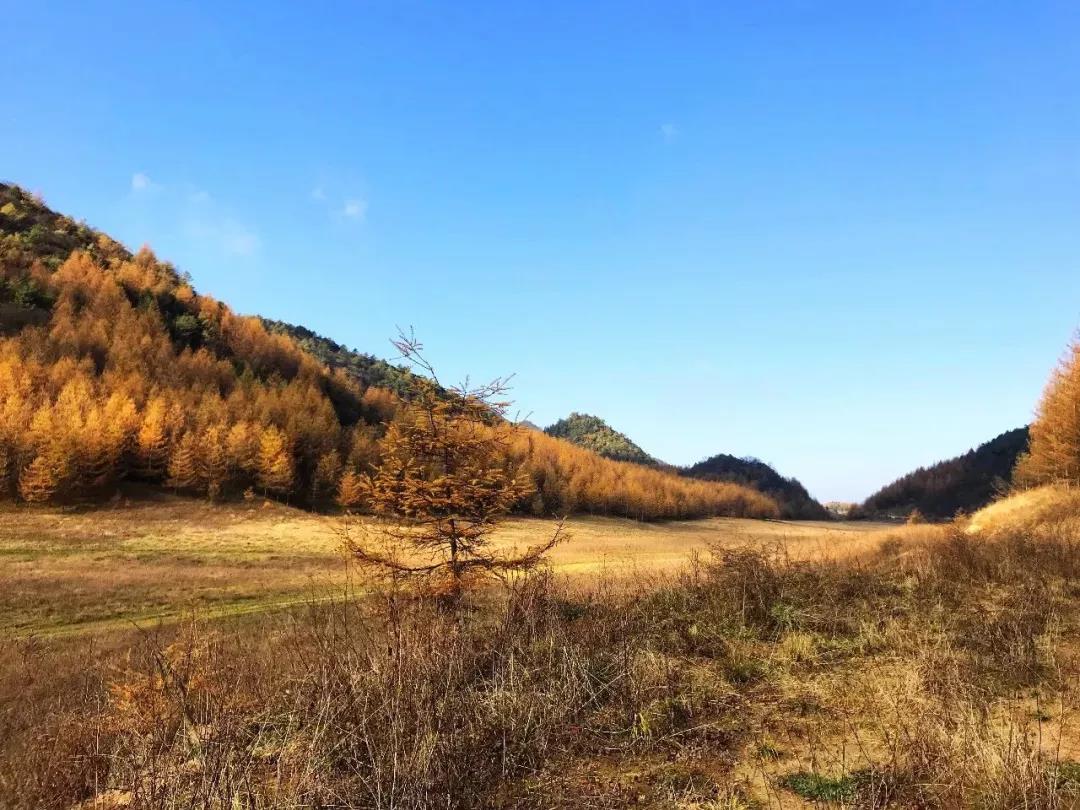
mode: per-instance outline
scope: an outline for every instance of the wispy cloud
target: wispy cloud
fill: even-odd
[[[261,246],[261,240],[255,232],[237,223],[226,223],[226,227],[223,237],[222,243],[227,253],[239,256],[250,256],[258,252]]]
[[[362,222],[366,217],[368,206],[367,201],[360,199],[350,199],[345,201],[342,211],[343,216],[353,220]]]
[[[132,199],[138,198],[137,206],[145,214],[148,206],[178,228],[188,240],[213,253],[229,257],[252,257],[261,250],[262,241],[257,230],[246,223],[227,206],[218,201],[211,193],[197,184],[180,181],[163,184],[153,180],[146,171],[132,174],[130,185]]]
[[[680,130],[676,124],[668,122],[669,123],[663,123],[660,127],[660,133],[665,142],[670,143],[676,140],[680,134]]]
[[[143,193],[158,189],[161,187],[150,179],[148,174],[141,172],[137,172],[132,175],[130,186],[133,193]]]
[[[346,186],[339,180],[328,181],[322,179],[307,192],[309,200],[323,210],[330,219],[338,221],[348,221],[359,224],[366,222],[370,207],[368,200],[361,189]]]
[[[228,256],[239,257],[250,257],[259,252],[262,242],[256,231],[234,219],[228,218],[217,218],[197,217],[188,220],[184,227],[192,241],[199,242]]]

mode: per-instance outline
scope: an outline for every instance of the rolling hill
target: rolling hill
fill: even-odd
[[[950,518],[959,510],[970,512],[984,507],[1010,482],[1017,459],[1028,447],[1028,427],[1023,427],[1006,432],[959,456],[918,469],[899,478],[870,496],[859,508],[860,513],[869,517],[882,516],[903,517],[915,510],[930,518]]]
[[[551,436],[565,440],[610,459],[654,466],[658,462],[624,434],[613,429],[603,420],[595,416],[574,412],[568,416],[547,427],[544,432]]]
[[[574,412],[545,429],[546,433],[573,443],[610,459],[657,467],[677,472],[685,477],[714,482],[732,483],[753,488],[776,501],[780,507],[781,515],[786,518],[823,520],[832,518],[831,513],[810,495],[798,480],[785,478],[769,465],[754,458],[739,458],[725,454],[719,454],[686,468],[678,468],[667,465],[651,456],[624,434],[611,428],[604,420],[596,416]]]
[[[823,520],[831,518],[831,513],[808,493],[804,486],[794,478],[785,478],[769,465],[755,458],[740,458],[726,454],[718,454],[682,470],[683,475],[704,480],[730,482],[750,486],[770,496],[779,504],[782,516],[787,518]]]
[[[0,184],[0,498],[32,502],[65,501],[109,497],[122,481],[142,481],[174,491],[223,499],[254,493],[308,506],[333,504],[344,481],[370,470],[378,461],[386,422],[393,418],[408,371],[344,347],[305,328],[236,314],[226,305],[196,291],[190,278],[145,248],[134,253],[106,235],[49,209],[41,200],[14,185]],[[670,472],[616,463],[571,443],[524,430],[506,454],[530,476],[534,490],[517,508],[536,514],[584,512],[649,519],[719,515],[768,516],[776,513],[776,503],[747,487],[687,481]]]

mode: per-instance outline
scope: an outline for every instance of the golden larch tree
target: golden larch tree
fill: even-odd
[[[335,450],[331,450],[319,456],[314,473],[312,484],[312,501],[317,502],[328,497],[332,498],[337,491],[343,465],[340,454]]]
[[[1019,459],[1013,479],[1023,487],[1053,482],[1080,482],[1080,339],[1071,345],[1066,356],[1052,374],[1039,405],[1034,422],[1030,426],[1029,449]]]
[[[62,448],[54,443],[45,447],[20,474],[18,484],[20,496],[29,503],[42,503],[48,501],[58,494],[63,494],[64,485],[70,477],[70,460]]]
[[[294,475],[294,463],[286,435],[275,426],[267,426],[262,432],[259,445],[257,482],[264,494],[287,495],[293,487]]]
[[[337,493],[337,503],[345,509],[352,509],[358,507],[363,501],[365,489],[365,477],[355,471],[347,470],[341,477]]]
[[[143,476],[153,479],[161,479],[167,472],[171,434],[171,421],[168,407],[163,397],[154,397],[147,404],[137,436],[137,444],[139,471]]]
[[[505,418],[508,404],[500,399],[508,387],[503,379],[478,388],[444,388],[421,352],[423,347],[412,337],[401,336],[394,344],[403,357],[429,376],[412,375],[408,391],[382,441],[382,458],[375,470],[363,479],[362,501],[382,521],[360,527],[359,536],[347,530],[348,543],[354,556],[364,566],[390,575],[417,578],[450,604],[457,604],[468,584],[486,576],[500,576],[533,568],[562,538],[561,522],[549,539],[521,552],[501,553],[490,542],[499,520],[532,491],[527,478],[509,458],[508,447],[516,426]]]
[[[0,499],[6,498],[10,496],[12,488],[12,477],[11,473],[13,458],[13,454],[8,443],[0,437]]]
[[[199,489],[202,481],[199,459],[198,439],[195,433],[187,430],[181,437],[168,462],[168,485],[178,490],[185,490],[190,491]]]
[[[224,425],[215,424],[207,428],[200,441],[200,461],[204,478],[206,482],[208,497],[212,500],[219,499],[225,492],[230,482],[230,463],[226,443],[227,431]]]

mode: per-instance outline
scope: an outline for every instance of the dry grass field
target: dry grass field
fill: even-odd
[[[0,526],[5,578],[0,589],[6,638],[0,637],[0,808],[322,807],[661,808],[720,810],[826,807],[1056,810],[1080,806],[1080,521],[1080,500],[1073,490],[1043,489],[994,505],[964,524],[906,526],[721,520],[660,524],[581,518],[570,522],[572,538],[552,555],[554,573],[479,594],[464,616],[380,591],[377,598],[342,598],[347,566],[340,552],[340,521],[262,503],[214,506],[170,497],[84,512],[40,509],[4,512]],[[522,545],[551,531],[551,521],[513,519],[499,533],[502,545]]]
[[[204,617],[259,611],[301,602],[339,588],[350,575],[342,549],[342,518],[322,516],[268,502],[215,505],[199,500],[160,496],[85,510],[7,507],[0,515],[0,633],[49,635],[150,624],[195,610]],[[792,523],[723,518],[710,520],[645,524],[622,519],[579,517],[568,522],[569,539],[551,554],[555,571],[576,576],[602,570],[648,572],[671,570],[686,563],[690,554],[716,544],[768,548],[781,545],[795,556],[847,556],[875,548],[888,528],[879,524]],[[508,521],[496,540],[502,546],[527,545],[553,530],[552,520],[517,519]]]

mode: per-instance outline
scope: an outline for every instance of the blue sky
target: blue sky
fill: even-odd
[[[597,413],[665,461],[686,464],[720,451],[762,457],[824,499],[860,499],[904,471],[965,450],[1029,419],[1049,370],[1080,323],[1080,9],[1073,3],[418,3],[6,3],[0,176],[42,193],[48,203],[137,246],[145,242],[235,309],[298,322],[361,350],[385,355],[396,325],[413,325],[447,378],[517,373],[515,399],[541,425],[575,410]]]

